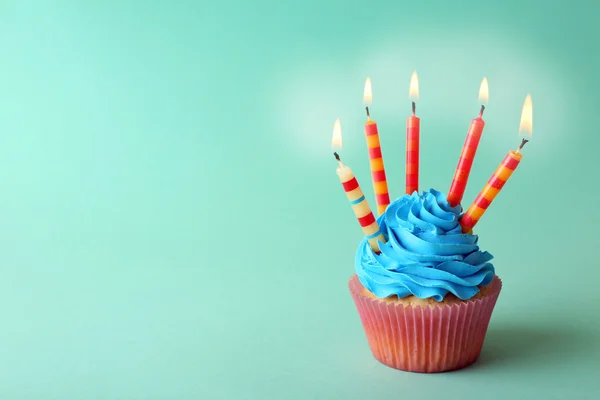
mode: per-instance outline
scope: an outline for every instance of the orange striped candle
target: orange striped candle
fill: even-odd
[[[462,217],[460,221],[464,233],[469,232],[473,228],[495,198],[514,171],[523,157],[519,150],[515,151],[510,151],[484,187],[466,212]]]
[[[412,74],[409,91],[409,96],[413,99],[412,104],[412,116],[408,117],[406,121],[406,170],[405,172],[406,182],[405,186],[407,194],[411,194],[414,192],[419,190],[419,170],[420,124],[420,119],[416,115],[416,106],[415,102],[418,98],[419,93],[418,82],[418,77],[416,71]]]
[[[472,165],[480,140],[486,122],[481,118],[485,109],[483,104],[478,117],[472,120],[455,172],[447,198],[449,204],[453,207],[461,203],[470,173]],[[488,83],[485,77],[480,85],[479,101],[486,102],[488,98]]]
[[[385,239],[362,191],[358,182],[351,169],[342,163],[338,154],[334,151],[334,155],[339,164],[336,170],[341,182],[349,202],[366,238],[374,252],[380,253],[379,242],[385,243]],[[341,129],[339,120],[336,120],[332,141],[332,147],[341,147]]]
[[[527,139],[523,139],[519,148],[515,151],[510,151],[484,187],[469,208],[461,218],[460,222],[463,233],[470,233],[495,198],[518,166],[523,156],[521,150],[528,141]],[[531,135],[532,131],[532,105],[531,98],[528,94],[524,104],[521,118],[520,131]]]
[[[367,143],[370,166],[378,215],[383,214],[390,203],[388,187],[384,165],[380,144],[377,123],[371,119],[368,104],[372,103],[372,90],[370,78],[367,77],[365,84],[363,101],[367,105],[366,109],[367,115],[367,121],[364,128]]]

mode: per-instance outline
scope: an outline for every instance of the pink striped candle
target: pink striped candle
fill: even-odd
[[[456,206],[460,204],[464,195],[471,169],[485,124],[485,122],[482,117],[486,106],[481,105],[479,116],[472,121],[466,137],[465,141],[451,185],[448,193],[447,200],[452,207]],[[480,102],[487,102],[488,98],[488,85],[487,78],[484,77],[480,86],[479,98]]]
[[[416,115],[416,106],[415,102],[419,96],[418,76],[415,70],[411,78],[409,92],[409,96],[412,100],[412,116],[408,117],[406,121],[406,156],[405,185],[406,193],[409,194],[419,190],[419,169],[420,135],[420,120]]]

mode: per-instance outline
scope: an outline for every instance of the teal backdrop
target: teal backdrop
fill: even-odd
[[[591,1],[264,1],[15,1],[0,2],[0,399],[391,399],[395,398],[600,399],[600,273],[598,255],[600,136],[598,129],[599,6]],[[411,374],[390,369],[373,360],[347,287],[361,233],[340,186],[329,146],[334,119],[341,118],[344,137],[343,154],[374,206],[363,127],[362,87],[367,74],[373,81],[373,118],[378,121],[391,195],[395,198],[403,193],[405,117],[409,114],[408,84],[413,70],[418,71],[422,90],[417,112],[422,120],[421,185],[447,191],[469,123],[479,110],[477,96],[481,78],[489,78],[490,100],[485,116],[487,123],[464,200],[472,200],[509,149],[517,147],[520,112],[525,96],[531,92],[534,109],[534,136],[517,171],[476,228],[482,248],[494,254],[497,271],[504,283],[479,363],[462,371],[436,375]]]

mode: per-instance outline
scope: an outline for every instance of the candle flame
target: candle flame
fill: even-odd
[[[487,104],[488,102],[489,94],[489,90],[488,81],[486,77],[484,77],[481,83],[479,93],[479,101],[483,104]]]
[[[530,137],[532,136],[533,117],[532,112],[532,103],[531,96],[532,95],[528,94],[523,105],[521,118],[519,132],[522,135],[526,135]]]
[[[419,98],[419,87],[418,76],[416,71],[414,71],[411,77],[409,91],[409,96],[412,101],[417,101]]]
[[[366,105],[371,105],[372,103],[372,86],[371,82],[370,77],[367,77],[366,80],[365,84],[364,89],[363,103]]]
[[[335,121],[333,129],[332,142],[332,149],[341,149],[342,147],[342,135],[341,124],[339,118],[335,120]]]

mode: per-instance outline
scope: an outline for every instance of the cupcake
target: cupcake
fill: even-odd
[[[448,371],[463,368],[475,362],[480,354],[490,319],[502,286],[501,280],[496,276],[490,253],[479,250],[477,235],[463,232],[459,222],[461,206],[451,207],[443,193],[431,189],[420,194],[405,195],[392,202],[377,220],[386,242],[379,241],[379,253],[374,252],[366,237],[359,245],[355,259],[355,272],[349,282],[349,288],[357,309],[371,350],[375,358],[387,366],[405,371],[429,373]]]

